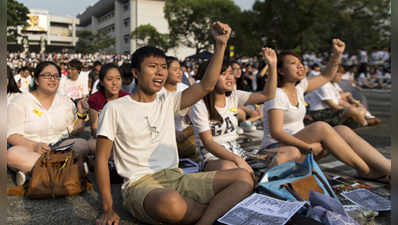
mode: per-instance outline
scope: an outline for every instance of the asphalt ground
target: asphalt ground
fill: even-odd
[[[96,186],[94,186],[94,190],[79,195],[47,200],[31,200],[27,198],[12,196],[8,196],[8,219],[7,224],[12,225],[34,225],[38,224],[53,225],[84,225],[95,224],[95,221],[101,211],[101,204]],[[362,94],[366,96],[370,110],[374,115],[382,119],[382,123],[376,126],[356,129],[357,133],[373,145],[387,157],[391,158],[391,140],[390,136],[391,132],[391,94],[389,91],[375,90],[363,90]],[[350,177],[354,176],[354,171],[350,168],[340,163],[330,156],[321,160],[319,163],[325,173],[328,174]],[[136,221],[127,211],[123,209],[120,192],[120,185],[113,185],[111,187],[114,203],[114,208],[121,218],[120,225],[126,225],[143,224]],[[361,224],[376,224],[385,225],[390,224],[390,212],[379,213],[374,219],[370,218],[362,218]],[[390,192],[386,187],[379,183],[367,183],[375,186],[374,191],[389,199]],[[260,145],[258,137],[260,133],[256,132],[248,135],[252,137],[251,145]],[[15,186],[15,178],[12,172],[8,172],[8,187]],[[92,172],[89,176],[90,180],[95,181]]]

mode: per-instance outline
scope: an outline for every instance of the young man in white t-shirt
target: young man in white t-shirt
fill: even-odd
[[[81,72],[82,64],[79,60],[75,59],[74,59],[69,62],[68,75],[69,76],[64,76],[61,78],[58,90],[58,93],[65,96],[72,98],[74,100],[83,98],[87,96],[88,96],[89,92],[88,73],[84,72]]]
[[[107,163],[112,151],[117,171],[125,180],[122,189],[123,205],[137,218],[141,221],[152,224],[168,223],[173,224],[212,224],[235,204],[250,194],[253,188],[253,181],[251,176],[246,170],[242,169],[204,173],[183,174],[182,170],[178,168],[178,158],[175,134],[174,115],[193,104],[213,90],[220,73],[223,57],[231,30],[229,26],[218,22],[211,24],[212,35],[216,39],[215,52],[202,82],[191,86],[183,91],[161,95],[156,94],[163,86],[167,77],[167,68],[164,52],[159,49],[147,46],[139,49],[134,52],[131,58],[133,74],[138,81],[137,90],[132,94],[107,103],[100,115],[97,136],[96,178],[102,199],[103,212],[96,224],[118,224],[120,219],[113,207]]]

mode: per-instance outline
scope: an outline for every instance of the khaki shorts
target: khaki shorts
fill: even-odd
[[[146,175],[130,185],[122,191],[123,201],[124,207],[136,218],[143,222],[151,224],[163,224],[152,219],[145,211],[143,206],[145,197],[153,190],[161,188],[164,189],[171,189],[177,191],[181,196],[190,198],[202,204],[207,204],[214,196],[213,182],[216,171],[185,174],[184,175],[182,170],[178,168],[173,169],[165,169],[153,174]]]

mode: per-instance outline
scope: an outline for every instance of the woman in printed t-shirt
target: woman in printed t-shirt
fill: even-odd
[[[73,99],[75,101],[88,96],[89,92],[88,74],[80,72],[82,68],[82,64],[79,60],[75,59],[74,59],[69,62],[68,72],[68,76],[63,76],[59,82],[59,84],[58,93]]]
[[[304,101],[304,93],[312,91],[320,87],[333,79],[345,48],[345,43],[335,38],[333,41],[333,53],[325,70],[321,75],[307,79],[304,72],[304,67],[299,56],[292,52],[283,52],[279,54],[278,61],[278,87],[275,98],[264,103],[264,129],[263,146],[269,148],[279,145],[295,146],[304,154],[312,152],[317,159],[325,156],[330,152],[338,159],[355,169],[360,177],[371,179],[382,179],[388,182],[391,171],[391,160],[387,159],[368,143],[349,128],[343,125],[332,127],[328,124],[324,122],[316,122],[304,127],[303,121],[306,111]]]
[[[78,102],[76,107],[72,100],[64,96],[57,94],[61,73],[60,69],[55,63],[46,61],[38,64],[34,73],[34,86],[31,92],[21,94],[13,99],[13,101],[8,105],[7,112],[8,119],[7,142],[11,146],[7,151],[8,167],[18,171],[17,176],[17,184],[20,185],[25,182],[25,174],[31,170],[36,162],[43,153],[50,151],[50,145],[70,136],[70,134],[75,135],[82,131],[84,127],[84,121],[87,117],[87,112],[88,108],[84,108],[83,99]],[[81,138],[73,138],[62,141],[62,144],[75,143],[71,148],[82,156],[86,156],[89,151],[88,142]]]
[[[238,137],[236,131],[238,124],[236,116],[238,106],[249,104],[257,104],[273,98],[275,93],[277,79],[276,65],[277,59],[274,50],[267,48],[262,50],[264,58],[270,65],[270,74],[269,79],[262,92],[254,92],[254,93],[238,90],[234,90],[234,85],[235,81],[231,65],[224,61],[219,79],[216,84],[215,90],[193,106],[191,110],[190,117],[193,123],[198,144],[205,164],[203,169],[207,171],[216,170],[223,170],[235,168],[245,168],[250,172],[254,172],[245,160],[245,154],[236,141]],[[288,161],[297,159],[296,156],[300,156],[298,149],[291,147],[284,147],[279,149],[275,149],[278,153],[273,163],[279,164]],[[198,72],[199,78],[202,73]]]

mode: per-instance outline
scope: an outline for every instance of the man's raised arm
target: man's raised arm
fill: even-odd
[[[214,54],[209,63],[205,73],[200,83],[195,84],[183,91],[181,99],[181,110],[194,104],[205,96],[212,91],[215,87],[217,81],[221,72],[222,62],[223,64],[224,53],[230,36],[231,30],[229,25],[218,22],[214,22],[211,26],[211,32],[213,37],[216,41]]]

